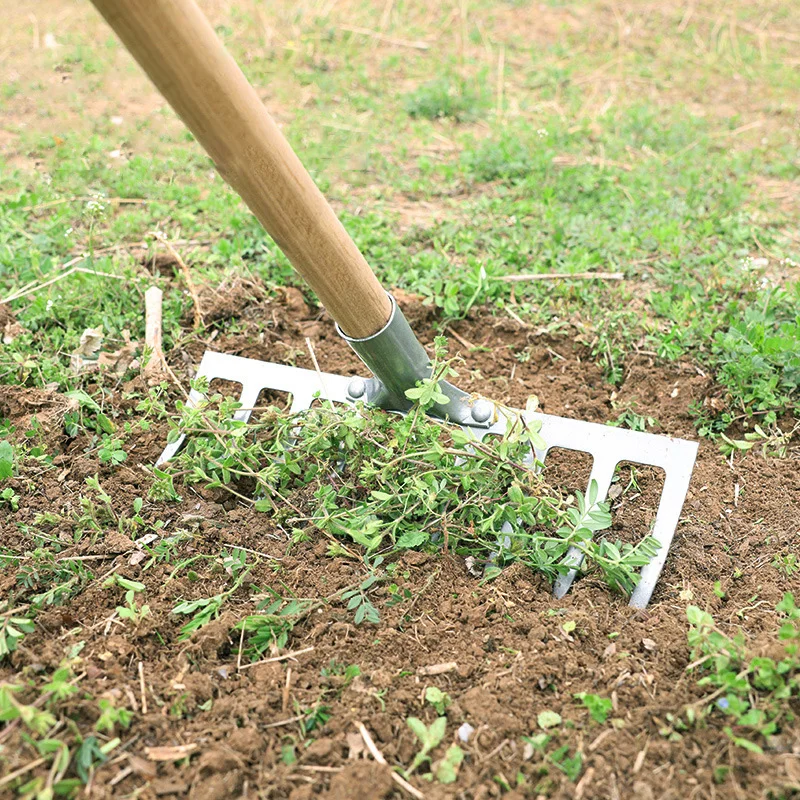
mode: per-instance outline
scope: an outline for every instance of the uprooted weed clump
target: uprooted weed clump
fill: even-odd
[[[432,377],[407,393],[416,403],[406,416],[322,403],[294,416],[272,405],[262,409],[257,422],[248,424],[233,416],[240,403],[215,394],[196,407],[186,409],[171,438],[185,432],[188,443],[168,471],[160,471],[156,492],[175,497],[174,478],[228,493],[274,516],[298,541],[308,537],[315,528],[330,538],[330,554],[348,554],[352,545],[362,546],[367,559],[406,549],[445,549],[464,556],[488,578],[504,565],[518,560],[552,580],[569,569],[568,554],[572,547],[584,554],[587,569],[597,570],[610,588],[630,593],[638,580],[636,569],[647,563],[659,547],[650,536],[634,545],[591,536],[611,526],[608,505],[597,501],[597,485],[592,485],[587,495],[561,496],[532,468],[533,448],[545,448],[536,424],[509,410],[507,432],[503,437],[489,436],[482,441],[452,425],[446,425],[424,414],[426,406],[445,400],[437,382],[453,368],[445,360],[436,366]]]

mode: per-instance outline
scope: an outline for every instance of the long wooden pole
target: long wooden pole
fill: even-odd
[[[345,332],[354,339],[369,336],[381,329],[389,319],[390,303],[375,275],[231,56],[227,52],[194,0],[91,0],[211,158],[222,176],[238,193]]]

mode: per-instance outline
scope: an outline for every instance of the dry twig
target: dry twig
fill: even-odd
[[[138,672],[140,689],[142,712],[143,715],[147,714],[148,708],[147,706],[146,689],[144,674],[143,662],[139,661],[138,664]]]
[[[159,231],[155,231],[151,234],[168,249],[178,265],[180,269],[193,302],[193,327],[197,329],[204,326],[204,322],[202,314],[200,300],[189,269],[177,250],[169,241],[163,233]]]
[[[157,382],[165,370],[165,362],[162,345],[162,307],[163,293],[158,287],[152,286],[145,291],[145,345],[150,351],[151,355],[143,370],[146,378],[152,378]]]
[[[494,279],[512,283],[516,282],[539,281],[562,280],[590,280],[594,279],[599,280],[613,281],[624,280],[624,272],[583,272],[579,273],[541,273],[498,276]]]
[[[101,272],[90,268],[75,266],[71,266],[85,260],[86,256],[79,256],[64,264],[63,268],[71,267],[64,272],[42,283],[33,285],[29,284],[13,293],[0,301],[0,304],[5,304],[29,295],[58,282],[66,278],[75,273],[84,273],[99,277],[104,277],[116,279],[125,280],[126,276],[105,272]]]
[[[251,668],[262,664],[273,663],[295,658],[297,656],[313,651],[315,648],[311,646],[304,649],[290,652],[277,656],[265,659],[249,664],[244,664],[239,667],[239,671]]]
[[[366,747],[375,760],[380,764],[388,767],[388,763],[383,755],[376,745],[365,725],[358,720],[355,724],[358,729]],[[417,800],[424,800],[424,795],[396,772],[392,771],[390,774],[395,783]]]
[[[431,47],[428,43],[421,41],[416,41],[394,38],[366,28],[356,26],[340,25],[340,29],[353,33],[370,37],[390,45],[401,47],[405,47],[422,50],[427,50]]]

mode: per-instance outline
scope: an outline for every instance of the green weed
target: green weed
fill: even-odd
[[[33,620],[28,617],[15,614],[13,609],[5,602],[0,610],[0,661],[16,650],[26,634],[33,632],[35,628]]]
[[[537,753],[541,756],[545,763],[553,766],[563,773],[571,782],[576,782],[581,774],[583,763],[582,753],[578,750],[573,755],[569,755],[570,749],[569,745],[562,745],[549,753],[548,746],[554,737],[547,733],[541,733],[530,736],[523,736],[522,739],[528,748],[531,755]]]
[[[588,709],[593,720],[599,723],[605,723],[613,708],[613,704],[611,699],[592,694],[581,692],[574,696]]]
[[[463,79],[443,76],[423,84],[413,92],[405,96],[403,103],[405,110],[410,116],[434,120],[444,118],[449,118],[457,122],[472,120],[479,116],[486,105],[486,99],[479,90]],[[480,79],[475,85],[480,86]]]
[[[711,693],[686,709],[686,721],[691,724],[721,715],[729,722],[722,728],[734,744],[755,752],[762,752],[762,746],[751,736],[770,737],[795,720],[791,705],[800,695],[800,610],[796,607],[793,595],[787,592],[775,609],[783,621],[776,635],[783,648],[783,656],[757,656],[750,653],[743,632],[730,636],[719,628],[710,614],[692,605],[686,610],[690,626],[688,637],[692,662],[688,669],[699,675],[698,686],[711,688]]]
[[[426,688],[425,693],[425,701],[433,707],[440,716],[445,714],[446,710],[452,703],[452,699],[447,693],[442,691],[436,687],[432,686]]]
[[[130,580],[116,573],[103,583],[104,588],[107,587],[117,586],[125,590],[125,605],[116,607],[117,615],[122,619],[129,620],[135,627],[146,617],[150,614],[150,607],[146,604],[139,605],[136,599],[136,595],[145,591],[145,585],[140,582]]]
[[[403,773],[406,778],[413,774],[423,763],[430,760],[429,754],[440,744],[444,737],[447,724],[447,718],[441,715],[430,726],[426,726],[424,722],[415,717],[410,717],[405,721],[418,740],[420,748],[409,766]]]
[[[423,405],[442,400],[434,378],[409,392],[418,405],[403,419],[371,410],[314,408],[293,417],[276,408],[269,409],[258,424],[248,426],[231,418],[237,402],[219,397],[184,412],[178,428],[190,437],[181,454],[168,465],[169,474],[182,474],[184,481],[227,490],[242,501],[286,519],[309,518],[316,527],[342,541],[362,546],[367,557],[388,544],[393,550],[445,547],[498,566],[518,560],[552,579],[567,568],[564,559],[571,544],[579,548],[612,588],[628,593],[636,585],[637,571],[656,552],[649,536],[634,546],[592,536],[611,525],[607,506],[597,502],[597,487],[592,486],[587,496],[577,493],[571,506],[549,494],[540,477],[520,464],[533,444],[541,444],[537,429],[512,420],[508,437],[480,442],[423,414]],[[368,598],[378,579],[370,575],[344,598],[358,621],[377,621],[378,611]],[[337,473],[336,487],[325,477]],[[499,536],[504,524],[511,530]]]

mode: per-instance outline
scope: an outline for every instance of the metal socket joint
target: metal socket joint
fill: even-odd
[[[353,378],[348,385],[348,393],[352,400],[360,399],[386,410],[407,412],[413,405],[404,392],[432,374],[428,355],[414,334],[392,295],[387,293],[391,303],[390,319],[381,330],[369,337],[355,338],[347,336],[337,324],[337,331],[372,372],[374,377],[369,379]],[[444,404],[436,404],[429,409],[430,415],[471,427],[488,428],[494,423],[495,407],[490,401],[480,398],[475,399],[447,381],[440,381],[439,388],[450,400]]]

